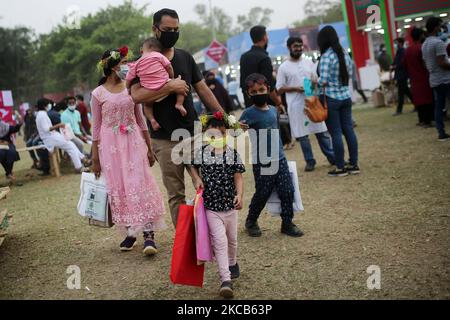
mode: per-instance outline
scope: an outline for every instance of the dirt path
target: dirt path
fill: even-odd
[[[450,299],[450,143],[438,143],[435,130],[415,127],[416,115],[411,113],[395,118],[391,117],[392,109],[371,109],[355,110],[360,147],[362,176],[339,179],[327,178],[326,159],[318,152],[317,141],[313,142],[315,154],[319,162],[316,172],[309,174],[303,172],[303,162],[299,145],[287,154],[289,159],[298,161],[301,185],[306,211],[295,219],[307,235],[300,239],[286,238],[279,233],[280,221],[265,214],[260,221],[265,233],[261,239],[249,239],[242,230],[246,211],[240,214],[239,253],[242,275],[236,286],[236,299],[396,299],[401,298]],[[205,289],[174,286],[169,281],[170,259],[174,233],[172,229],[157,236],[160,254],[152,259],[144,258],[139,250],[126,254],[120,253],[117,248],[122,239],[116,231],[91,228],[77,215],[75,209],[78,198],[79,176],[67,174],[59,180],[25,177],[31,164],[24,153],[18,167],[18,175],[27,181],[23,188],[14,188],[8,200],[1,204],[15,215],[7,238],[0,250],[0,299],[216,299],[219,282],[216,268],[213,264],[207,267]],[[82,290],[68,290],[66,269],[72,265],[80,266],[82,274]],[[381,291],[367,290],[367,267],[377,265],[381,270]],[[253,190],[253,178],[250,166],[245,177],[246,191],[245,203],[249,203]],[[159,168],[154,171],[160,181]]]

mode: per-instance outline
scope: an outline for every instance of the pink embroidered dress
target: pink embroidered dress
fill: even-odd
[[[148,149],[142,133],[148,129],[140,104],[136,106],[126,90],[116,94],[109,92],[104,86],[100,86],[93,91],[91,104],[93,117],[93,140],[99,142],[99,155],[102,174],[105,178],[107,186],[113,221],[116,226],[125,228],[131,236],[141,231],[158,231],[165,228],[164,217],[165,210],[163,200],[163,196],[152,174],[147,155]]]

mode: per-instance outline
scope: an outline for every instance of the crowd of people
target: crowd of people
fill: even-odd
[[[403,37],[395,40],[397,50],[392,64],[388,69],[389,63],[384,47],[377,60],[384,71],[395,73],[394,78],[398,91],[398,105],[394,116],[402,116],[405,96],[413,103],[419,119],[417,125],[426,128],[436,128],[438,132],[438,141],[450,141],[450,136],[446,133],[444,121],[447,113],[446,105],[450,96],[450,63],[448,57],[450,50],[450,44],[448,28],[441,18],[432,17],[427,20],[425,28],[413,27],[410,32],[411,43],[405,49],[406,41]]]
[[[196,190],[202,189],[211,239],[221,278],[220,295],[228,298],[233,296],[232,280],[239,278],[237,226],[238,211],[244,208],[243,175],[247,169],[240,155],[227,141],[228,131],[238,127],[244,131],[254,130],[250,137],[253,153],[252,168],[256,190],[249,205],[245,229],[250,237],[259,237],[263,234],[257,220],[275,190],[281,201],[281,233],[297,239],[305,234],[293,222],[294,188],[280,131],[280,116],[286,114],[289,119],[289,135],[300,144],[308,172],[315,170],[317,162],[312,151],[309,135],[315,135],[323,154],[334,169],[327,174],[332,178],[360,174],[357,138],[353,124],[351,83],[357,81],[354,64],[349,54],[341,46],[335,29],[328,25],[317,34],[321,56],[317,66],[303,57],[303,40],[297,37],[290,37],[286,43],[290,56],[275,73],[267,50],[269,39],[265,26],[255,26],[249,31],[254,46],[242,56],[240,85],[245,101],[245,109],[238,121],[231,113],[241,107],[238,96],[239,82],[230,83],[228,92],[213,72],[201,73],[192,56],[187,52],[175,47],[180,33],[180,21],[176,10],[164,9],[155,13],[153,20],[153,36],[142,43],[142,56],[136,61],[128,61],[128,47],[105,51],[99,60],[104,75],[93,92],[91,101],[92,123],[88,118],[88,110],[82,97],[69,97],[59,106],[47,99],[40,99],[36,106],[37,111],[28,111],[25,120],[25,139],[28,147],[43,145],[37,157],[32,153],[35,168],[42,170],[44,175],[49,174],[48,153],[59,147],[68,154],[77,172],[87,171],[89,166],[96,177],[105,177],[113,222],[126,234],[119,250],[130,251],[136,246],[138,234],[143,233],[145,255],[155,255],[158,251],[155,232],[166,230],[163,194],[154,177],[151,169],[158,161],[169,202],[170,216],[176,229],[180,206],[186,202],[185,172],[189,174]],[[401,95],[408,92],[408,76],[413,88],[412,100],[417,107],[422,124],[431,125],[430,105],[435,104],[435,119],[441,140],[448,139],[443,126],[443,111],[446,97],[450,94],[450,66],[443,42],[439,37],[442,21],[433,17],[427,22],[428,36],[422,46],[423,32],[415,28],[411,34],[415,42],[405,50],[399,49],[393,65]],[[181,139],[173,139],[181,129],[193,138],[201,109],[194,104],[193,91],[210,115],[201,117],[204,144],[201,149],[191,149],[186,161],[179,163],[173,160]],[[304,112],[307,98],[305,84],[310,82],[317,90],[322,104],[328,106],[328,120],[318,123],[312,122]],[[18,156],[14,148],[0,151],[1,162],[8,176],[12,176],[12,164]],[[20,129],[21,123],[11,127],[0,122],[0,140],[10,145],[9,136]],[[344,137],[348,146],[349,162],[345,158]],[[92,153],[85,153],[85,145],[91,141]]]
[[[150,256],[158,252],[154,231],[164,230],[162,194],[149,169],[158,161],[168,198],[173,226],[177,226],[180,205],[186,202],[185,171],[191,176],[195,189],[204,189],[204,198],[212,243],[219,267],[221,281],[220,294],[228,298],[233,295],[232,279],[236,279],[240,273],[237,258],[237,212],[243,208],[243,194],[242,175],[246,169],[238,153],[227,144],[227,131],[237,125],[243,130],[255,130],[258,134],[250,136],[256,157],[252,163],[256,189],[250,205],[245,228],[250,237],[260,237],[262,233],[257,220],[274,190],[281,199],[281,232],[291,237],[300,237],[304,234],[293,222],[294,213],[293,205],[294,189],[285,153],[279,135],[279,114],[286,112],[277,88],[271,61],[266,51],[269,39],[265,27],[257,26],[249,30],[255,46],[243,56],[241,63],[241,85],[245,98],[246,107],[239,121],[230,114],[236,107],[231,96],[212,72],[201,73],[192,56],[184,50],[174,48],[179,34],[179,17],[174,10],[165,9],[155,13],[153,31],[162,48],[157,54],[145,54],[135,62],[128,61],[128,51],[124,48],[105,51],[101,60],[104,76],[92,94],[93,134],[93,172],[106,178],[114,224],[126,231],[126,238],[120,245],[121,251],[131,251],[136,244],[138,232],[144,234],[144,253]],[[352,124],[349,82],[352,76],[352,61],[340,44],[335,30],[330,27],[321,31],[319,38],[324,58],[319,65],[319,76],[312,78],[319,87],[329,106],[328,130],[325,123],[303,127],[306,116],[294,108],[304,108],[304,100],[291,94],[303,94],[301,78],[309,77],[315,73],[311,65],[301,62],[302,40],[297,38],[288,39],[288,47],[292,50],[290,63],[304,69],[295,83],[280,71],[278,89],[288,94],[292,113],[293,128],[305,149],[311,149],[306,138],[310,133],[317,133],[331,164],[338,167],[328,174],[334,178],[359,173],[356,136]],[[206,143],[201,150],[193,150],[189,162],[177,163],[172,157],[180,141],[171,136],[181,129],[193,137],[195,124],[198,118],[192,95],[192,88],[211,115],[201,118]],[[345,136],[350,147],[350,163],[345,163],[342,135]],[[150,132],[144,115],[158,123],[157,128],[151,123]],[[141,68],[144,61],[147,66],[154,66],[151,73]],[[182,95],[184,112],[177,105]],[[168,72],[168,60],[173,70]],[[155,81],[161,85],[149,87]],[[216,131],[212,136],[208,135],[210,130]],[[266,145],[268,149],[262,150],[261,145]],[[131,76],[128,70],[136,70]],[[237,96],[235,87],[232,96]],[[164,81],[156,81],[164,76]]]
[[[56,104],[52,100],[44,98],[38,100],[35,106],[25,111],[23,116],[19,113],[15,114],[15,126],[0,120],[0,159],[10,185],[20,186],[24,185],[17,180],[13,173],[14,163],[21,159],[15,145],[16,133],[20,134],[23,126],[23,133],[24,141],[33,162],[32,168],[41,171],[40,176],[50,176],[50,166],[49,153],[53,152],[55,147],[62,149],[69,155],[78,173],[89,171],[90,161],[90,154],[84,150],[91,139],[89,135],[90,129],[89,111],[84,101],[84,96],[79,95],[75,97],[68,97]]]

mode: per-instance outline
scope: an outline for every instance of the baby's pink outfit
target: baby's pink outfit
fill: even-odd
[[[158,52],[149,52],[151,53],[146,53],[138,60],[134,63],[129,63],[129,71],[126,80],[131,81],[138,77],[139,77],[141,85],[145,88],[153,91],[157,91],[161,89],[170,79],[169,72],[168,74],[167,68],[171,63],[165,56]]]

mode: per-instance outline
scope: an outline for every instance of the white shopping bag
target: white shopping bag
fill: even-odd
[[[65,127],[60,129],[61,134],[63,135],[66,140],[66,141],[70,141],[74,139],[75,137],[75,135],[72,128],[70,124],[65,124]]]
[[[80,191],[80,197],[77,208],[80,215],[89,219],[90,224],[102,227],[112,227],[111,219],[108,202],[108,197],[106,185],[104,178],[96,179],[95,175],[91,173],[83,173],[81,178]]]
[[[294,201],[293,205],[294,213],[299,213],[304,211],[304,209],[301,196],[300,189],[299,181],[297,171],[297,166],[295,161],[289,161],[288,163],[291,176],[294,188]],[[282,213],[281,205],[281,201],[275,189],[267,204],[267,208],[268,212],[274,216],[278,216]]]

